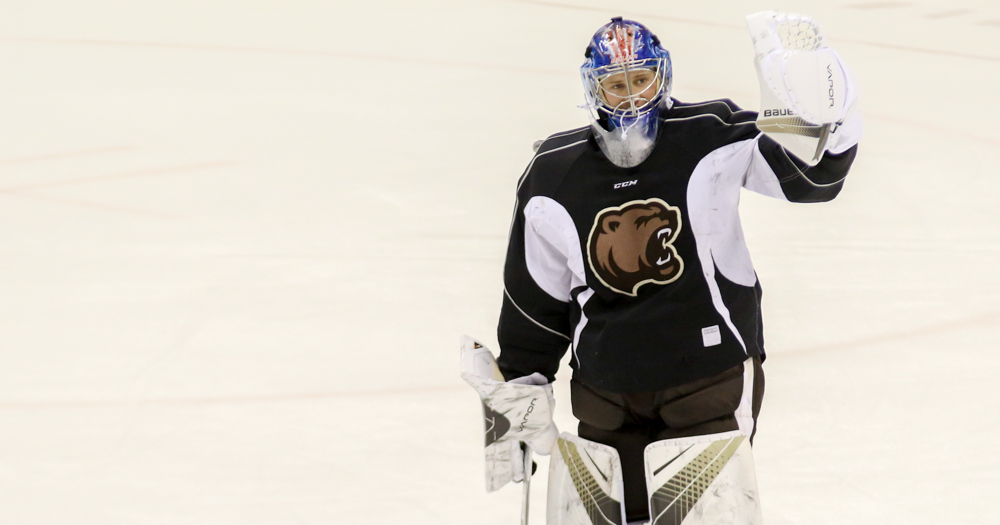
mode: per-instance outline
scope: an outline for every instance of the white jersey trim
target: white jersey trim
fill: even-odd
[[[740,432],[747,436],[751,436],[754,429],[753,409],[754,381],[754,375],[755,373],[752,358],[748,358],[743,364],[744,369],[743,374],[743,388],[740,402],[734,414],[737,420]]]
[[[819,188],[828,187],[836,185],[844,181],[847,175],[836,181],[829,183],[818,183],[813,181],[806,176],[790,158],[787,151],[782,147],[781,150],[789,161],[795,168],[799,176],[807,181],[811,186]]]
[[[674,118],[663,119],[663,123],[666,124],[673,122],[691,120],[699,118],[714,118],[726,125],[731,126],[741,126],[752,125],[756,127],[756,122],[752,121],[733,123],[727,122],[717,115],[709,113],[710,114],[701,114],[688,117]]]
[[[586,284],[582,251],[578,231],[568,211],[558,202],[548,197],[534,196],[526,203],[524,211],[525,220],[524,235],[524,245],[527,270],[537,285],[556,300],[568,303],[571,299],[571,290]]]
[[[760,150],[759,146],[760,134],[754,139],[755,143],[753,150],[751,162],[742,186],[749,190],[765,196],[787,201],[787,197],[781,187],[779,180]]]
[[[596,292],[592,289],[588,288],[577,296],[577,301],[580,306],[581,315],[580,320],[575,328],[572,343],[572,347],[573,355],[576,360],[578,370],[581,366],[581,363],[577,353],[579,342],[582,332],[588,323],[588,319],[584,310],[585,305],[594,294]]]
[[[548,327],[534,319],[523,310],[517,304],[510,295],[505,286],[504,291],[505,296],[509,299],[516,309],[527,319],[541,328],[545,330],[561,337],[569,341],[573,341],[570,337],[562,333]]]
[[[691,229],[696,241],[697,252],[714,307],[746,352],[746,342],[732,320],[731,314],[723,300],[716,277],[716,269],[729,280],[741,286],[752,287],[757,283],[756,274],[747,248],[738,213],[738,206],[742,184],[751,170],[757,139],[745,139],[722,147],[706,155],[698,164],[692,173],[687,189],[687,203]]]
[[[580,128],[552,135],[546,138],[545,141],[552,139],[571,135],[585,131],[589,129],[589,126],[585,126]]]

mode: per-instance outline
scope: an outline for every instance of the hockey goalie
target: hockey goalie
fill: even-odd
[[[751,445],[764,392],[761,291],[740,224],[738,208],[741,189],[792,202],[824,202],[836,197],[854,160],[862,128],[855,84],[839,55],[825,44],[820,26],[808,17],[771,11],[747,16],[761,91],[760,111],[744,110],[728,100],[687,103],[671,97],[672,73],[670,54],[650,30],[638,22],[616,18],[596,31],[586,48],[581,72],[590,125],[555,134],[541,142],[519,182],[504,272],[504,293],[498,331],[499,358],[471,337],[462,340],[462,375],[480,394],[486,423],[487,490],[531,478],[531,452],[551,455],[546,516],[548,525],[593,525],[639,523],[658,525],[756,525],[762,523]],[[572,352],[571,406],[579,422],[576,434],[558,432],[554,426],[551,382],[566,351]]]

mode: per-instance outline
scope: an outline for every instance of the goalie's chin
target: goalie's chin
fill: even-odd
[[[657,133],[657,120],[654,116],[646,125],[634,125],[630,127],[607,130],[598,122],[592,121],[592,128],[598,145],[608,160],[619,167],[630,168],[638,165],[648,158],[655,146],[655,140]]]

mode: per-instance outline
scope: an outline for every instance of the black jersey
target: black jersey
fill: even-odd
[[[501,352],[498,362],[506,378],[541,372],[553,380],[560,358],[571,348],[574,377],[601,389],[622,393],[658,390],[719,373],[763,352],[760,285],[749,256],[737,211],[741,188],[795,202],[829,201],[838,194],[856,153],[856,145],[835,156],[828,153],[814,168],[800,162],[755,127],[756,112],[740,110],[729,100],[692,104],[677,103],[663,114],[657,143],[647,160],[632,168],[621,168],[606,160],[588,127],[554,135],[543,141],[519,182],[504,273],[504,295],[498,332]]]

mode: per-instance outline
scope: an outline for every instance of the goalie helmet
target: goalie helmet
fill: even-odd
[[[670,94],[672,81],[670,53],[661,46],[657,37],[642,24],[618,17],[599,29],[594,35],[585,52],[586,59],[580,70],[592,127],[599,146],[610,161],[621,167],[636,166],[647,158],[655,145],[660,111],[671,106]]]

